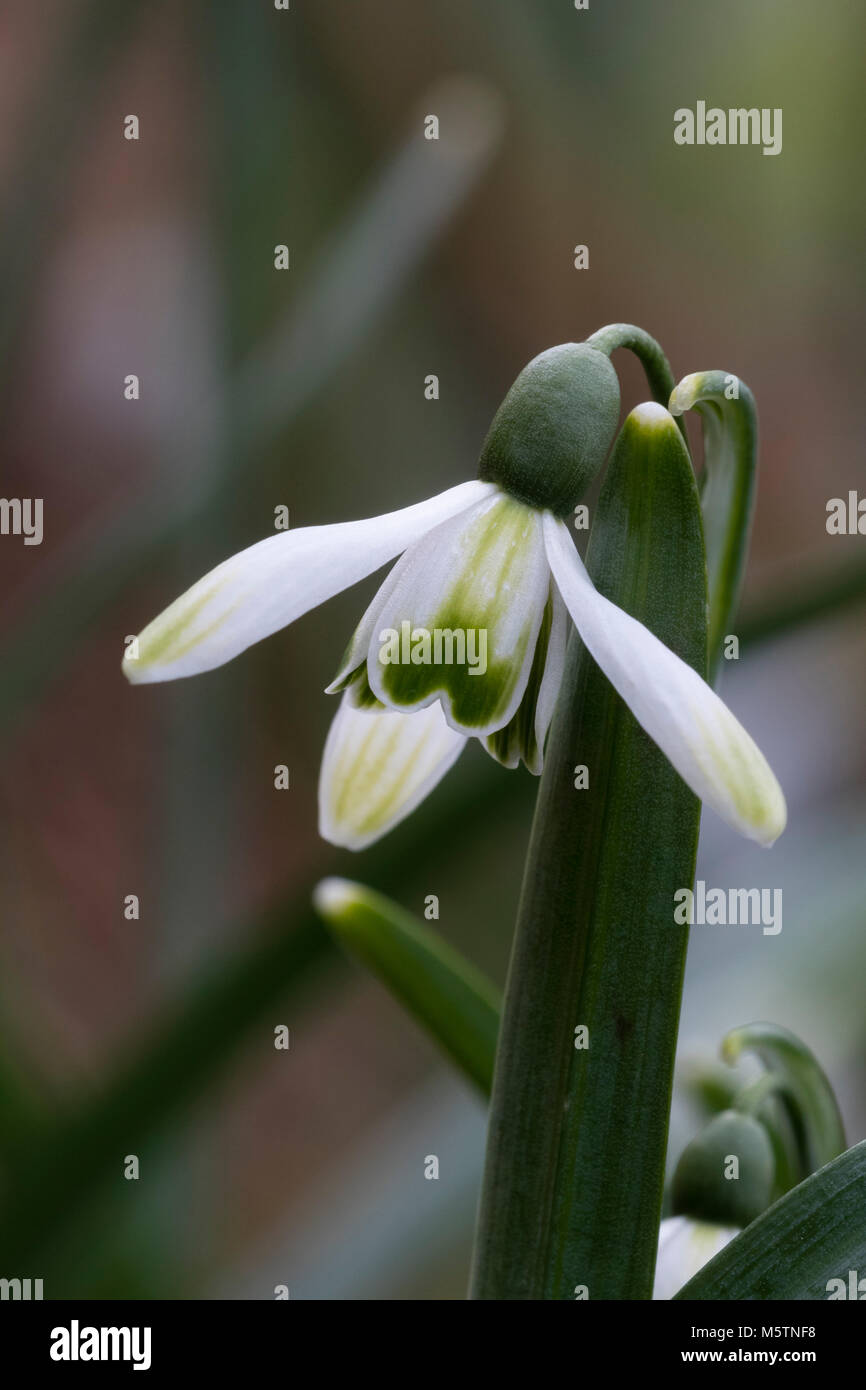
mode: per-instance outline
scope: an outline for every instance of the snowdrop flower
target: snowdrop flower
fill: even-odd
[[[368,845],[409,814],[451,767],[469,738],[477,738],[503,765],[541,772],[545,739],[561,682],[571,617],[590,653],[689,786],[735,828],[761,843],[771,844],[785,826],[785,805],[777,782],[757,747],[705,681],[640,624],[596,591],[564,524],[606,458],[619,419],[619,382],[607,356],[585,344],[565,344],[541,354],[522,371],[494,417],[481,457],[479,477],[415,505],[367,520],[297,529],[265,539],[218,565],[143,630],[123,662],[131,682],[161,681],[210,671],[400,555],[364,614],[328,692],[343,692],[326,744],[320,779],[320,831],[327,840],[356,850]],[[625,429],[677,429],[663,407],[647,404],[631,414]]]
[[[739,1228],[696,1220],[684,1215],[664,1219],[660,1227],[657,1259],[652,1300],[669,1300],[739,1233]]]

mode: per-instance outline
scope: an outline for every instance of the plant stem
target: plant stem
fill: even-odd
[[[573,635],[546,759],[528,856],[500,1032],[471,1293],[478,1299],[649,1298],[652,1287],[687,929],[673,924],[674,892],[693,883],[700,806]],[[600,591],[634,615],[703,675],[706,668],[706,578],[700,507],[692,467],[680,435],[671,429],[646,431],[640,447],[618,440],[601,494],[586,562]],[[575,789],[575,768],[588,767],[589,787]],[[580,1025],[588,1029],[588,1047],[578,1048]]]
[[[619,323],[606,326],[591,336],[587,341],[588,345],[608,355],[618,349],[628,349],[636,355],[642,364],[654,399],[666,407],[676,383],[667,358],[658,342],[642,329],[633,325]]]

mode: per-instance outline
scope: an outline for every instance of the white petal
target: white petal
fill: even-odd
[[[518,707],[527,684],[549,589],[549,569],[544,550],[540,512],[498,491],[464,513],[441,524],[405,552],[393,583],[386,583],[365,618],[365,631],[371,632],[368,660],[369,686],[385,705],[408,710],[422,708],[439,699],[450,723],[463,733],[480,737],[507,724]],[[431,657],[418,661],[415,649],[416,633],[429,633]],[[387,632],[400,635],[399,660],[385,661]],[[446,634],[458,634],[454,644]]]
[[[134,684],[188,676],[215,668],[380,567],[443,520],[465,510],[495,490],[495,486],[475,481],[462,484],[421,503],[368,520],[288,530],[256,543],[217,566],[181,596],[143,630],[123,664],[124,673]]]
[[[670,1300],[707,1263],[727,1245],[739,1232],[738,1228],[699,1222],[687,1216],[678,1216],[663,1220],[660,1227],[653,1300]]]
[[[560,594],[551,577],[549,593],[550,616],[549,629],[545,632],[546,615],[536,645],[536,654],[521,703],[508,725],[487,736],[484,742],[485,749],[494,759],[512,770],[522,761],[531,773],[539,776],[543,770],[545,742],[562,682],[568,637],[571,629],[570,619]]]
[[[562,681],[569,630],[567,610],[557,587],[551,584],[552,616],[545,667],[536,705],[535,720],[535,739],[539,762],[531,770],[539,775],[543,769],[544,744],[554,712]]]
[[[391,568],[367,608],[342,658],[336,674],[324,692],[328,694],[337,693],[346,687],[360,667],[366,663],[371,643],[378,628],[377,619],[382,606],[399,581],[407,560],[405,552]]]
[[[705,681],[643,625],[598,593],[573,545],[567,528],[550,514],[544,514],[544,530],[547,553],[555,579],[584,644],[637,719],[693,791],[738,831],[762,844],[772,844],[785,827],[786,803],[778,782],[755,743]]]
[[[355,708],[350,690],[345,693],[326,740],[319,782],[319,830],[323,838],[336,845],[358,851],[378,839],[403,819],[429,794],[457,759],[467,740],[448,725],[438,703],[411,714],[379,708]]]

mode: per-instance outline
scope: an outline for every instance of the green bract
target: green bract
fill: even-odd
[[[498,408],[482,449],[479,465],[480,479],[495,483],[513,496],[540,510],[549,510],[559,517],[567,517],[583,496],[603,465],[614,436],[619,415],[620,393],[616,372],[605,354],[585,344],[569,343],[552,348],[538,355],[523,369]]]

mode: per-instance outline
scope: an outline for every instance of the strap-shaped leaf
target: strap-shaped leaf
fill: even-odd
[[[680,1300],[819,1300],[841,1295],[840,1286],[829,1281],[841,1279],[847,1290],[851,1270],[855,1272],[855,1282],[866,1273],[866,1140],[842,1154],[782,1197],[717,1255],[675,1296]]]
[[[708,647],[711,678],[717,666],[724,641],[737,610],[748,549],[755,495],[758,438],[756,405],[750,389],[736,377],[718,370],[687,375],[676,387],[670,398],[669,409],[676,417],[691,409],[697,410],[702,422],[705,468],[701,495],[708,571],[709,613]]]
[[[494,985],[437,934],[391,900],[360,884],[341,879],[327,879],[318,886],[314,898],[316,909],[341,942],[383,981],[390,991],[423,1026],[485,1095],[490,1095],[501,999]]]
[[[801,1180],[837,1156],[845,1147],[844,1127],[834,1093],[826,1076],[811,1052],[794,1034],[775,1024],[755,1023],[732,1030],[722,1042],[722,1056],[732,1064],[745,1052],[753,1052],[761,1059],[769,1075],[781,1083],[777,1102],[783,1109],[789,1121],[796,1150],[794,1157],[796,1180]]]
[[[698,802],[640,726],[577,637],[573,637],[546,755],[512,956],[497,1059],[472,1287],[475,1298],[573,1300],[585,1288],[590,1299],[650,1298],[655,1264],[672,1076],[688,928],[674,923],[674,892],[692,885],[700,810]],[[693,472],[678,430],[655,419],[650,429],[625,429],[614,450],[597,508],[587,558],[588,569],[600,592],[635,616],[702,674],[706,663],[706,581],[700,506]],[[574,774],[580,766],[588,769],[588,787]]]

